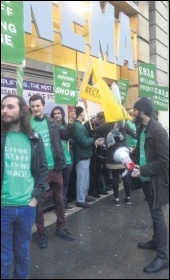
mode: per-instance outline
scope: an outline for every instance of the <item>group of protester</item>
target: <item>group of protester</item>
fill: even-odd
[[[126,196],[125,203],[131,206],[131,179],[130,172],[123,173],[128,168],[124,163],[116,161],[114,155],[121,148],[129,148],[137,171],[135,177],[137,184],[141,186],[148,203],[153,223],[153,239],[145,243],[139,242],[138,247],[145,249],[155,249],[157,253],[156,258],[143,270],[147,273],[152,273],[160,271],[168,266],[167,245],[167,230],[161,206],[168,203],[168,193],[169,189],[168,178],[169,157],[168,136],[165,130],[159,122],[152,117],[153,111],[152,102],[147,98],[142,98],[134,104],[133,115],[137,129],[135,133],[130,123],[123,121],[115,123],[105,123],[104,112],[99,112],[90,124],[85,122],[85,110],[78,105],[66,124],[65,119],[65,112],[61,106],[54,107],[49,118],[44,114],[45,100],[39,95],[32,95],[29,100],[29,108],[22,97],[11,95],[2,98],[1,109],[1,164],[2,168],[1,191],[1,279],[10,279],[12,260],[14,265],[13,279],[28,279],[30,256],[29,250],[32,233],[32,224],[36,224],[38,236],[38,246],[45,249],[49,243],[44,224],[43,207],[46,190],[50,188],[53,196],[57,218],[55,235],[68,241],[72,241],[76,238],[66,228],[65,211],[73,209],[67,204],[67,195],[73,163],[76,169],[76,206],[83,208],[91,208],[90,202],[95,200],[92,196],[97,197],[107,193],[106,185],[112,185],[114,197],[114,205],[119,207],[119,182],[121,173]],[[129,135],[135,142],[130,142]]]

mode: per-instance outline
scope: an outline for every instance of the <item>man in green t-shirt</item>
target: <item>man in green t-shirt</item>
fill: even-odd
[[[167,229],[163,212],[161,207],[169,202],[169,142],[167,133],[161,124],[156,119],[155,121],[152,115],[153,111],[152,101],[144,96],[134,104],[134,112],[135,122],[139,124],[137,134],[138,136],[136,148],[136,159],[138,171],[134,177],[139,177],[141,185],[149,207],[153,224],[153,228],[154,234],[151,240],[147,242],[142,242],[138,243],[138,247],[144,249],[155,249],[157,254],[153,262],[143,268],[145,273],[155,273],[161,271],[169,266],[167,251]]]
[[[62,146],[61,139],[66,140],[73,131],[74,125],[70,124],[67,131],[65,129],[61,128],[59,124],[53,119],[44,115],[45,100],[39,95],[34,95],[30,97],[29,102],[30,108],[32,113],[31,124],[34,130],[41,135],[44,144],[45,152],[48,168],[48,183],[52,192],[53,197],[54,201],[57,218],[56,224],[57,228],[55,234],[60,237],[71,242],[76,238],[66,230],[65,221],[65,210],[63,200],[63,186],[62,169],[66,167],[66,163],[64,153]],[[44,225],[43,208],[44,198],[42,198],[38,205],[38,210],[36,214],[36,220],[37,232],[39,236],[38,241],[38,246],[41,248],[46,248],[47,246],[48,238],[46,234],[46,230]]]
[[[1,166],[2,170],[1,189],[1,279],[10,279],[10,275],[13,261],[14,268],[13,273],[13,279],[28,279],[30,258],[29,249],[32,233],[32,226],[34,223],[35,218],[37,201],[40,199],[44,192],[47,179],[47,165],[45,157],[44,145],[40,136],[34,132],[30,125],[30,115],[25,101],[22,97],[11,95],[3,97],[1,104],[1,117],[2,121],[1,126]]]

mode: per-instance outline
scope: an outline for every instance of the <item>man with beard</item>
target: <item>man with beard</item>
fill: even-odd
[[[154,260],[144,268],[144,273],[153,273],[158,272],[168,267],[167,244],[167,229],[164,218],[164,215],[161,207],[169,202],[169,183],[168,179],[169,159],[169,152],[168,137],[167,133],[160,123],[152,117],[153,109],[152,103],[150,99],[143,97],[134,104],[134,114],[135,122],[138,123],[138,138],[136,148],[136,160],[138,171],[134,177],[139,177],[141,185],[149,207],[153,224],[153,230],[154,234],[151,241],[138,243],[138,247],[144,249],[152,249],[156,250],[157,254]]]
[[[30,116],[27,105],[22,97],[11,95],[3,97],[1,104],[1,166],[2,170],[1,189],[1,279],[10,279],[10,273],[13,261],[14,268],[13,275],[13,279],[28,279],[30,256],[29,249],[32,233],[32,228],[35,218],[37,201],[40,199],[44,192],[45,186],[47,179],[47,166],[45,156],[44,146],[41,137],[33,131],[30,125]]]

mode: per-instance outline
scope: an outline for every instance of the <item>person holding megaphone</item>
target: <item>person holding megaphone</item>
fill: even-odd
[[[126,197],[124,201],[127,205],[131,205],[130,192],[131,194],[131,185],[130,172],[135,173],[134,164],[130,157],[128,148],[126,142],[126,134],[125,121],[120,121],[118,122],[110,122],[94,128],[94,132],[96,132],[103,137],[103,141],[96,140],[96,145],[106,145],[107,149],[106,154],[106,167],[111,170],[112,176],[112,181],[114,197],[114,204],[116,207],[120,206],[119,197],[119,174],[121,174],[124,188]]]

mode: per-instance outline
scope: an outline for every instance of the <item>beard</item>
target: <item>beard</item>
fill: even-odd
[[[7,126],[9,129],[9,127],[17,125],[20,121],[20,118],[22,117],[18,116],[12,119],[6,119],[8,120],[3,119],[3,118],[2,116],[2,120],[5,126]]]
[[[141,116],[140,117],[140,112],[138,112],[138,114],[135,118],[134,122],[136,123],[134,124],[141,124],[143,120]]]

